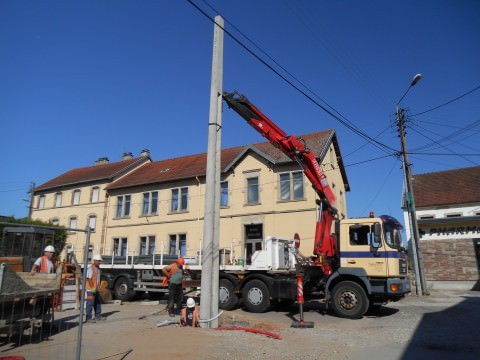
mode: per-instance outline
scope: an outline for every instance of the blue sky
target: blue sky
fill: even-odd
[[[42,1],[2,0],[0,4],[0,104],[2,171],[0,182],[0,215],[27,216],[28,204],[24,202],[31,181],[39,185],[70,169],[92,165],[97,158],[105,156],[117,162],[125,151],[136,155],[148,148],[154,161],[207,151],[213,24],[187,1]],[[417,72],[424,75],[401,103],[410,115],[426,111],[480,86],[480,1],[366,1],[246,0],[242,1],[192,0],[213,18],[218,10],[226,21],[226,29],[306,92],[311,90],[363,132],[398,151],[400,144],[394,123],[396,104]],[[403,221],[400,207],[403,175],[399,159],[367,142],[323,111],[225,35],[223,89],[240,91],[289,134],[297,135],[333,128],[337,134],[351,189],[347,199],[349,216],[367,216],[370,211],[391,214]],[[414,174],[480,165],[480,94],[479,89],[446,106],[408,119],[407,142]],[[224,107],[222,145],[227,147],[258,142],[264,140],[235,113]],[[235,27],[256,44],[260,50],[239,34]],[[293,79],[274,63],[279,64],[291,74]]]

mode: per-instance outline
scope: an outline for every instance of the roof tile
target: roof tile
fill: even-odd
[[[473,203],[480,202],[480,165],[475,167],[461,168],[457,169],[416,175],[413,176],[413,187],[416,207],[427,207],[449,205]]]

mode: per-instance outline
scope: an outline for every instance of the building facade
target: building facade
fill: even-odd
[[[420,239],[419,243],[424,264],[425,279],[429,288],[448,288],[469,289],[478,287],[480,268],[480,166],[446,171],[415,175],[413,179],[413,186],[415,198],[416,214],[419,230]],[[409,235],[408,218],[405,212],[405,222],[407,226],[407,232]]]
[[[108,255],[121,256],[151,255],[157,253],[178,255],[193,259],[199,255],[202,244],[204,228],[206,153],[152,162],[149,156],[141,156],[110,164],[101,164],[91,167],[72,170],[36,188],[32,217],[54,222],[72,228],[85,228],[88,224],[95,230],[91,237],[92,252]],[[255,250],[261,249],[263,238],[269,235],[290,238],[298,232],[302,239],[301,251],[306,254],[312,253],[316,218],[318,213],[315,203],[316,195],[300,167],[267,141],[247,146],[241,146],[222,150],[221,158],[220,231],[220,248],[230,254],[229,262],[236,258],[244,258],[247,263]],[[316,156],[337,198],[336,205],[342,217],[346,217],[346,193],[349,187],[336,136],[333,130],[303,135],[307,146]],[[67,243],[82,257],[85,234],[71,231]],[[56,196],[60,191],[68,203],[57,204]],[[97,203],[92,201],[93,195],[94,188],[98,188],[99,194]],[[71,172],[82,174],[74,181]],[[104,177],[95,173],[105,171]],[[93,215],[97,219],[92,223]]]

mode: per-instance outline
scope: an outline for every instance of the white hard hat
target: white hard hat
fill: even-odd
[[[186,304],[188,308],[192,308],[195,307],[195,301],[194,299],[190,297],[189,299],[188,297]]]
[[[93,256],[93,260],[102,261],[103,261],[103,259],[101,255],[97,254]]]
[[[55,252],[55,248],[51,245],[49,245],[45,247],[44,252],[50,252],[54,253]]]

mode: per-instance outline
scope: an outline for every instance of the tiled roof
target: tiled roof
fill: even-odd
[[[176,180],[190,178],[205,176],[206,172],[207,153],[193,155],[154,162],[147,164],[129,175],[111,184],[106,188],[109,190]],[[275,164],[287,163],[293,161],[269,142],[263,142],[247,146],[240,146],[223,149],[221,155],[221,166],[222,172],[226,172],[239,160],[249,151],[254,151]],[[326,147],[332,140],[335,134],[333,130],[329,130],[300,136],[306,141],[306,146],[312,150],[317,157],[322,157]],[[342,175],[343,173],[343,164],[342,166]]]
[[[102,180],[112,180],[117,176],[126,172],[146,161],[149,160],[149,156],[141,156],[139,157],[125,160],[113,163],[103,164],[70,170],[59,176],[35,188],[35,192],[49,189]]]
[[[435,172],[417,175],[413,176],[413,187],[416,207],[427,207],[449,205],[475,203],[480,202],[480,166],[463,168],[445,171]]]

